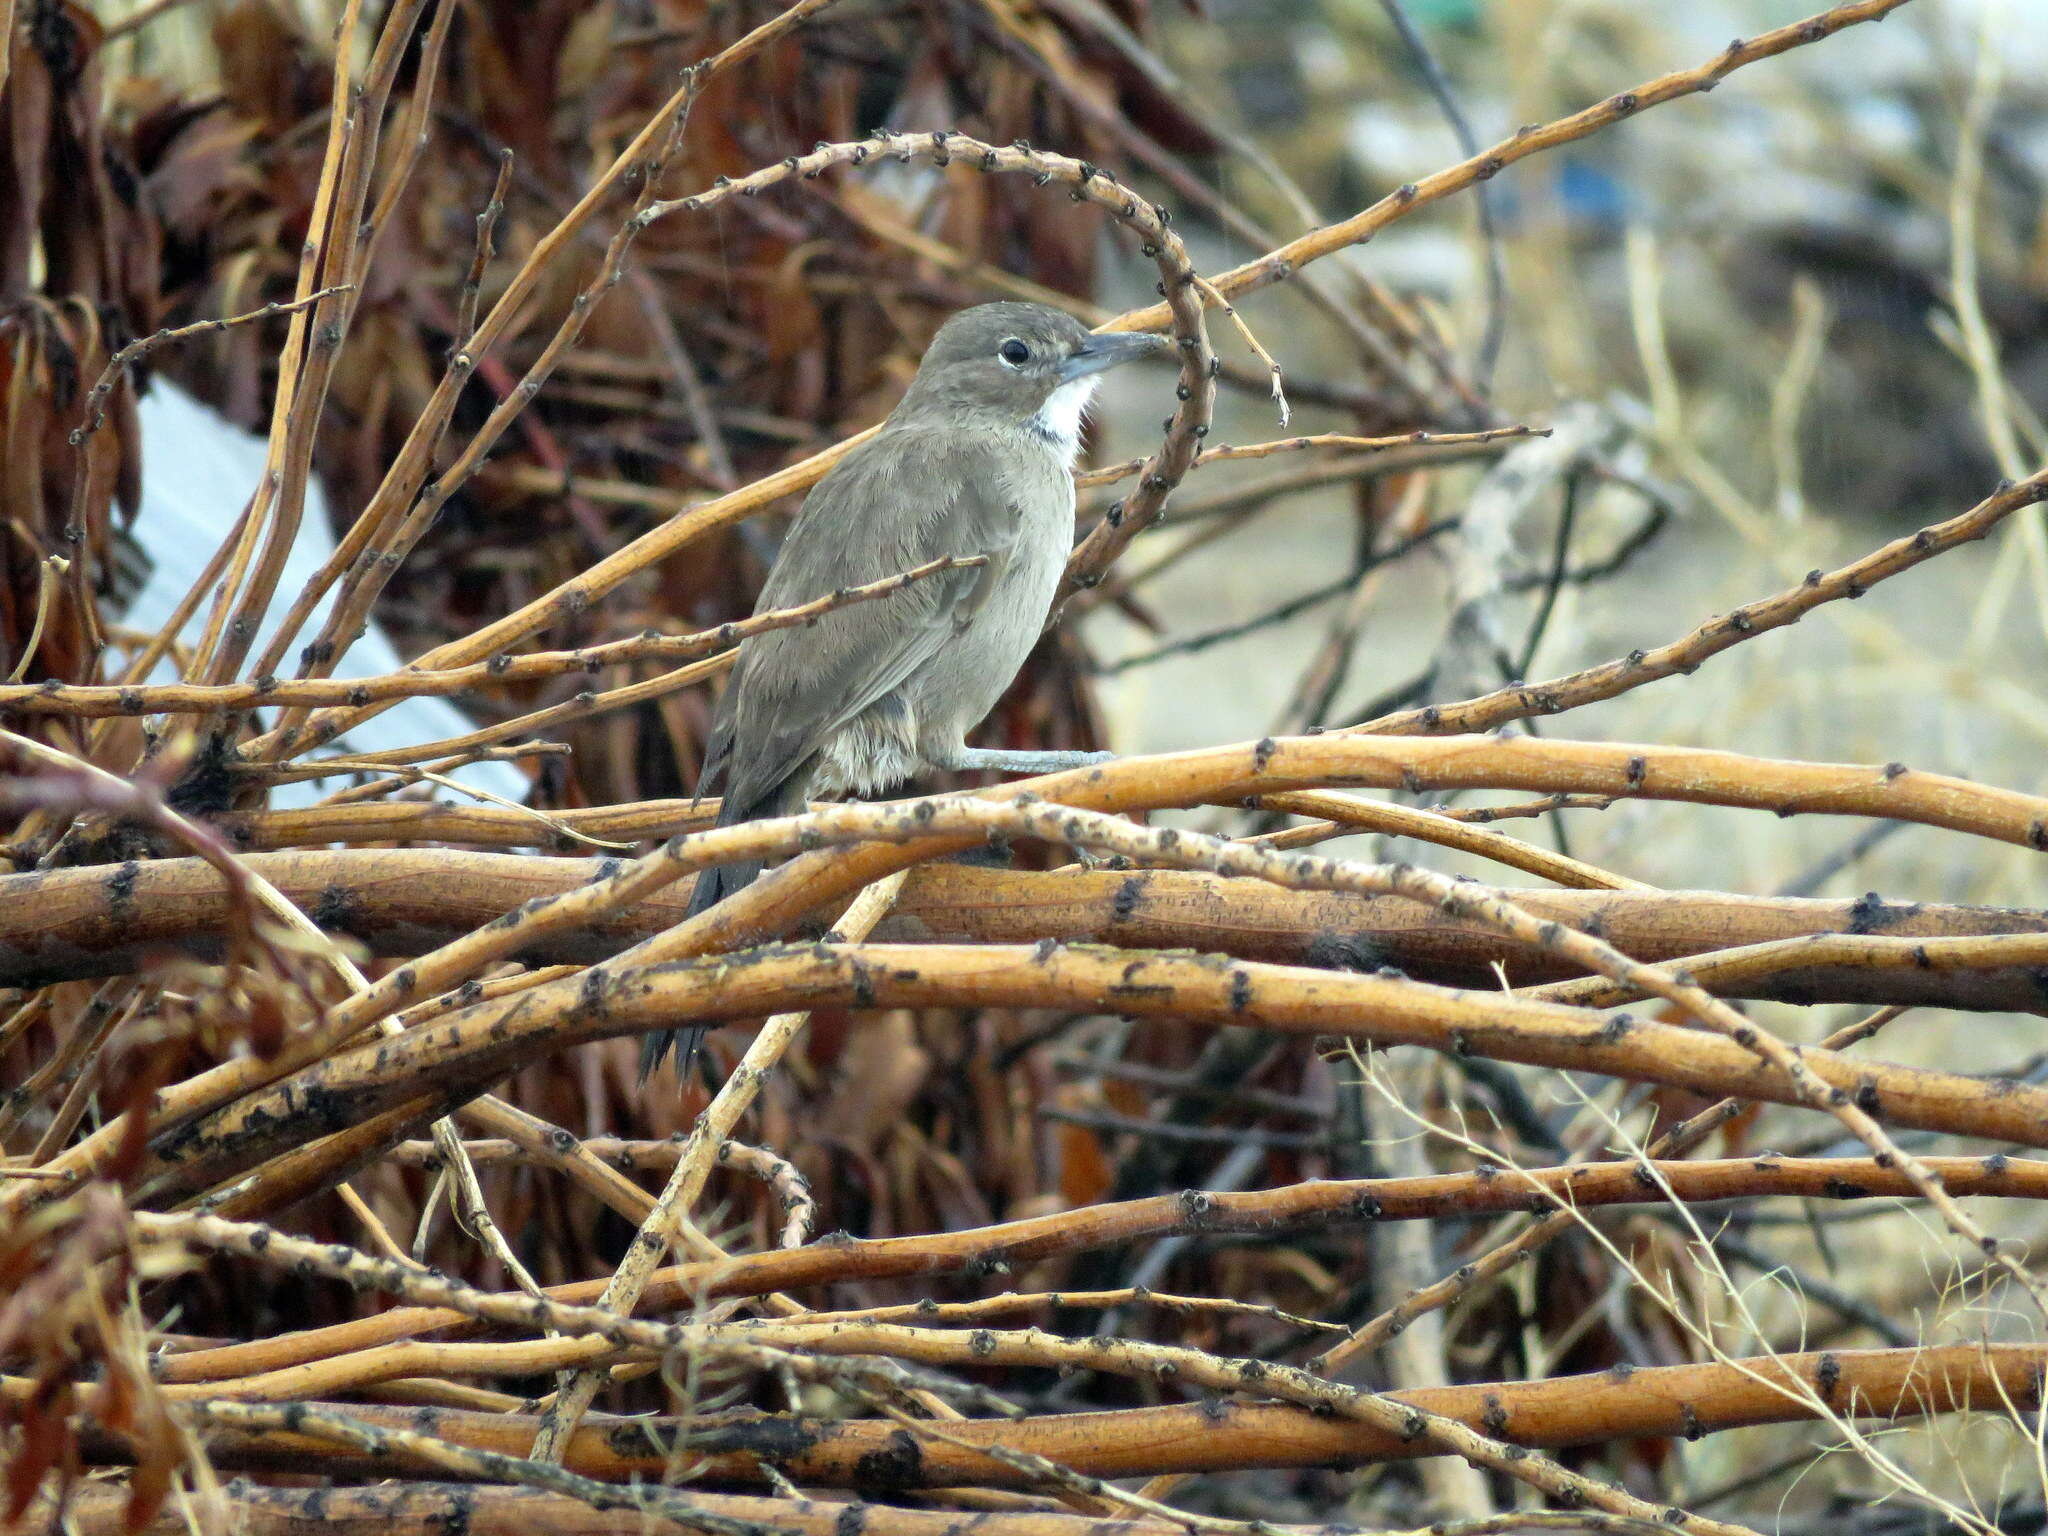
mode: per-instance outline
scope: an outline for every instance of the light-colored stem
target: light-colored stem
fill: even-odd
[[[761,1027],[739,1064],[692,1128],[669,1180],[598,1303],[598,1307],[629,1315],[677,1237],[677,1222],[688,1216],[715,1163],[719,1147],[734,1132],[765,1080],[809,1022],[809,1011],[775,1014]],[[566,1444],[606,1378],[603,1370],[584,1370],[562,1390],[536,1436],[531,1456],[542,1462],[559,1463]],[[901,869],[864,889],[837,924],[843,938],[856,943],[867,936],[892,906],[908,872]]]

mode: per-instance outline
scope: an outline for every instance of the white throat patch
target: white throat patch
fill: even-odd
[[[1047,443],[1059,457],[1063,467],[1071,467],[1078,454],[1082,422],[1100,381],[1098,375],[1087,375],[1061,384],[1055,388],[1029,422],[1031,429]]]

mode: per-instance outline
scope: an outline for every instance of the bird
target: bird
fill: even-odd
[[[745,639],[714,713],[698,794],[724,786],[717,826],[798,812],[815,795],[873,796],[928,770],[1047,773],[1099,762],[1111,753],[971,748],[964,738],[990,712],[1022,666],[1044,625],[1073,541],[1075,498],[1072,474],[1086,413],[1105,370],[1171,349],[1169,338],[1147,333],[1093,333],[1061,309],[1002,300],[957,311],[939,328],[898,404],[873,436],[849,452],[810,491],[775,558],[755,605],[757,614],[789,607],[947,557],[985,562],[931,576],[874,602],[831,609],[810,625],[763,632]],[[709,867],[699,873],[688,910],[693,916],[756,878],[763,864],[752,860]],[[705,1025],[649,1034],[640,1061],[643,1082],[677,1043],[680,1069],[693,1061]]]

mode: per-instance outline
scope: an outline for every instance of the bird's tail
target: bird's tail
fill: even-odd
[[[808,774],[800,771],[762,795],[746,800],[729,793],[722,802],[715,824],[722,827],[790,813],[805,804]],[[763,871],[763,860],[746,860],[707,867],[697,875],[686,917],[693,918],[750,883]],[[676,1029],[644,1035],[639,1076],[644,1084],[673,1047],[676,1052],[678,1076],[689,1072],[708,1026],[693,1022]]]

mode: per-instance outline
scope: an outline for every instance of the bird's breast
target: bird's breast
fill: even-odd
[[[1070,474],[1041,449],[1020,459],[1017,479],[1030,481],[1005,487],[1017,516],[1005,546],[992,552],[987,587],[935,665],[925,668],[908,689],[923,738],[957,740],[989,713],[1021,668],[1041,633],[1072,543],[1074,496]],[[1042,456],[1056,473],[1043,473],[1031,460]]]

